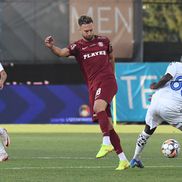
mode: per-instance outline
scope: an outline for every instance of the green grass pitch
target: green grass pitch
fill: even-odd
[[[156,132],[149,141],[144,151],[143,156],[144,169],[138,169],[136,168],[123,171],[114,171],[118,164],[118,159],[114,152],[102,159],[96,160],[95,156],[100,146],[102,138],[98,125],[0,125],[0,127],[5,127],[8,129],[11,139],[11,144],[8,151],[10,158],[7,162],[0,163],[0,182],[81,182],[170,182],[182,182],[182,153],[177,158],[171,159],[165,158],[161,153],[160,148],[163,141],[170,138],[174,138],[182,144],[181,132],[170,126],[159,126]],[[115,127],[119,133],[124,151],[130,161],[134,151],[136,139],[138,135],[142,130],[144,126],[142,125],[119,125]]]

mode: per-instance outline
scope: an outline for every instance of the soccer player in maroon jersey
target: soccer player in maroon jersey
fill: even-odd
[[[78,40],[64,48],[60,48],[55,46],[53,36],[48,36],[45,40],[45,45],[56,55],[62,57],[74,56],[79,64],[85,80],[87,84],[89,92],[89,99],[93,117],[94,115],[93,119],[97,119],[99,123],[103,136],[103,142],[99,151],[96,156],[97,159],[103,157],[113,150],[115,150],[120,160],[119,165],[115,170],[123,170],[129,168],[129,163],[124,153],[120,144],[120,140],[118,135],[115,131],[112,124],[111,113],[110,108],[110,104],[113,98],[117,91],[117,85],[114,73],[114,57],[112,51],[112,47],[108,38],[103,36],[99,36],[94,34],[93,25],[93,21],[91,17],[83,15],[79,18],[78,23],[80,27],[80,32],[82,36],[82,39]]]

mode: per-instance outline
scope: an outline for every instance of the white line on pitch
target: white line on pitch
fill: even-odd
[[[74,166],[76,167],[72,166],[65,167],[60,166],[54,167],[33,167],[29,166],[31,167],[14,167],[4,168],[0,168],[0,170],[31,170],[38,169],[42,170],[51,169],[101,169],[114,168],[117,166]],[[182,168],[182,166],[145,166],[145,168]]]
[[[68,160],[96,160],[96,158],[92,157],[71,157],[67,156],[69,157],[64,156],[66,157],[62,156],[39,156],[35,157],[11,157],[11,159],[37,159],[42,160],[40,159],[47,160],[59,159]],[[143,157],[143,159],[147,160],[152,159],[154,159],[154,158]],[[182,158],[178,157],[177,156],[177,160],[182,160]],[[105,160],[110,159],[108,158],[102,158]],[[160,159],[158,158],[160,157],[156,158],[155,159]],[[172,158],[171,160],[173,160]]]
[[[182,166],[177,166],[169,165],[171,166],[167,165],[165,166],[144,166],[147,168],[182,168]]]
[[[97,169],[112,168],[116,166],[77,166],[73,167],[75,166],[71,166],[65,167],[65,166],[49,167],[33,167],[29,166],[31,167],[16,167],[4,168],[0,168],[0,170],[11,170],[9,169],[16,170],[22,170],[26,169],[24,170],[39,169],[44,169],[42,170],[47,169]]]
[[[25,158],[17,157],[11,157],[11,159],[38,159],[42,160],[41,159],[49,160],[52,159],[50,160],[54,159],[58,159],[73,160],[94,160],[97,158],[91,157],[67,157],[55,156],[51,157],[47,156],[41,156],[43,157],[39,156],[41,157],[29,157],[31,158],[27,157],[28,158],[24,157]]]

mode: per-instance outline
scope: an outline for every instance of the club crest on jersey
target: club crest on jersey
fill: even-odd
[[[89,58],[101,55],[106,55],[106,51],[99,51],[95,52],[83,55],[84,60]]]
[[[98,44],[101,48],[102,47],[104,46],[103,42],[98,42]]]

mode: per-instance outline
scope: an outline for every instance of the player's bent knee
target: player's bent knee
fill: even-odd
[[[156,127],[152,129],[150,129],[150,126],[146,125],[144,130],[146,134],[147,132],[148,135],[152,135],[154,132],[156,128]]]
[[[101,107],[94,107],[94,111],[96,114],[100,112],[105,111],[105,109]]]
[[[96,114],[100,112],[105,111],[107,107],[107,104],[104,100],[100,99],[95,101],[93,109]]]

